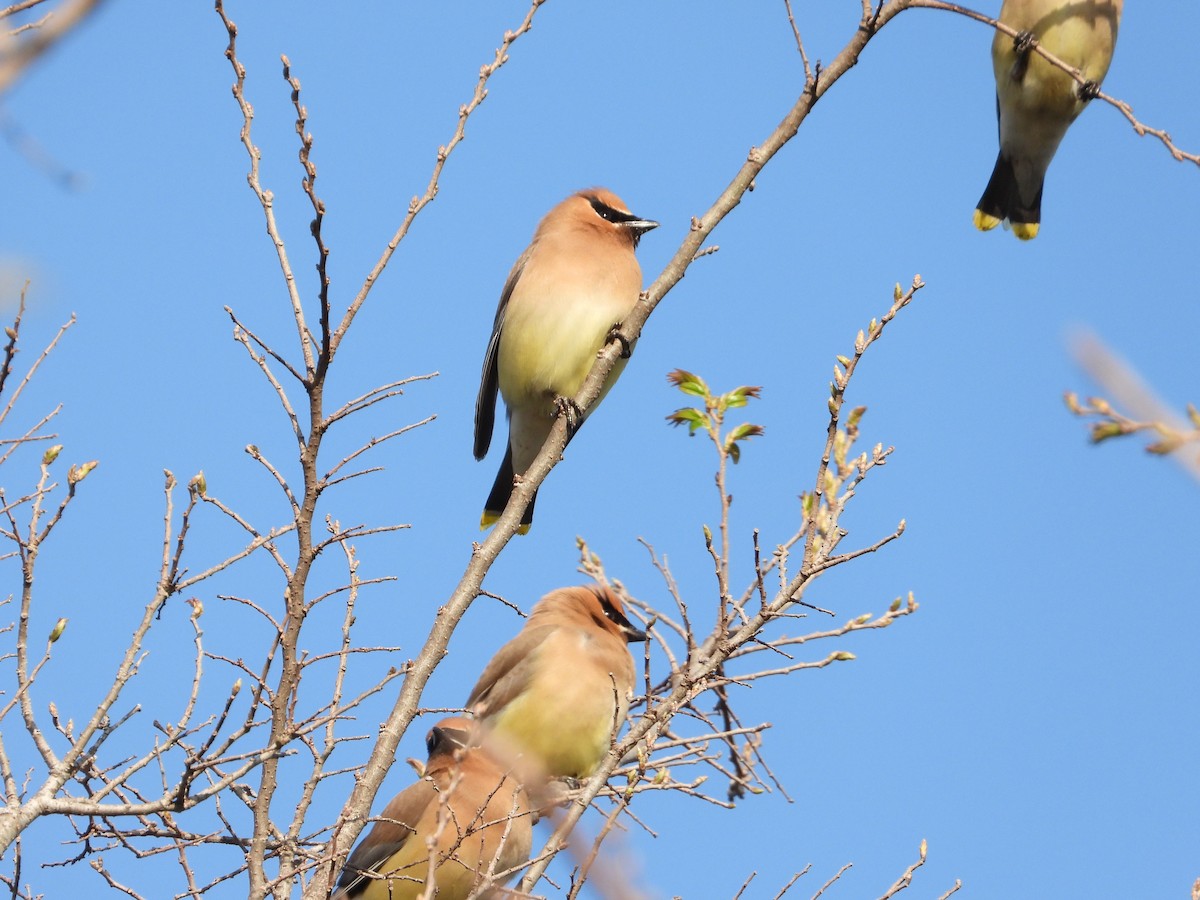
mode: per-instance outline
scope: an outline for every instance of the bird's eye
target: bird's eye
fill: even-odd
[[[590,204],[597,215],[607,221],[617,223],[625,221],[631,218],[628,214],[622,213],[605,204],[598,199],[594,198],[590,200]]]

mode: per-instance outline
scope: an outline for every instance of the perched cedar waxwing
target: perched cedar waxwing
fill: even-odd
[[[628,621],[619,598],[605,586],[559,588],[538,600],[521,632],[501,648],[485,668],[466,704],[489,730],[489,737],[509,750],[523,754],[528,767],[541,776],[588,777],[608,750],[612,739],[627,713],[636,673],[626,643],[646,640],[646,634]]]
[[[642,274],[634,252],[641,236],[659,223],[635,217],[615,194],[600,187],[578,192],[554,207],[539,223],[531,243],[514,264],[502,291],[484,361],[475,414],[474,456],[480,461],[487,453],[493,433],[497,388],[503,396],[509,420],[507,450],[480,520],[484,529],[499,519],[512,493],[515,475],[523,475],[544,444],[561,404],[577,394],[610,333],[634,308],[642,288]],[[626,361],[620,359],[610,373],[594,409],[620,375]],[[525,510],[519,533],[528,533],[536,495]]]
[[[427,735],[428,759],[424,777],[393,798],[369,832],[351,853],[339,879],[334,900],[414,900],[425,893],[431,853],[436,854],[436,897],[440,900],[464,900],[491,874],[503,872],[528,861],[532,844],[531,811],[525,791],[480,741],[479,724],[463,717],[441,720]]]
[[[997,95],[1000,151],[994,171],[974,214],[974,225],[986,232],[1007,219],[1016,237],[1027,241],[1038,235],[1044,176],[1065,133],[1104,79],[1112,59],[1123,0],[1005,0],[998,20],[1022,33],[1016,41],[997,30],[992,49]],[[1034,37],[1044,49],[1081,71],[1090,84],[1087,90],[1062,71],[1032,51],[1027,38]]]

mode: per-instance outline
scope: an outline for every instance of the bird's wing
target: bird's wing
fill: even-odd
[[[337,886],[346,900],[360,895],[365,892],[373,880],[368,874],[386,874],[379,871],[380,867],[401,850],[412,836],[425,810],[436,800],[437,790],[428,780],[422,779],[404,790],[389,802],[379,819],[351,853],[339,878]]]
[[[480,715],[486,716],[503,708],[525,690],[537,665],[536,653],[550,633],[554,630],[554,625],[523,629],[518,635],[500,649],[487,665],[468,698],[467,707]],[[476,705],[482,703],[485,707],[481,710],[475,710]]]
[[[498,368],[499,346],[508,303],[533,250],[532,244],[515,263],[506,281],[498,304],[492,332],[484,358],[475,412],[474,455],[478,461],[486,456],[494,429],[496,398],[498,387]]]

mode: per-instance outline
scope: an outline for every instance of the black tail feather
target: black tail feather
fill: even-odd
[[[1001,221],[1007,220],[1014,225],[1040,225],[1040,212],[1043,186],[1039,186],[1032,202],[1026,203],[1022,200],[1011,161],[1001,153],[998,157],[993,172],[984,192],[977,205],[977,209],[982,213]]]
[[[493,521],[502,514],[511,496],[514,486],[514,474],[511,445],[506,447],[505,455],[485,505],[483,517],[485,526]],[[531,525],[536,498],[536,491],[521,519],[521,525],[524,531]]]

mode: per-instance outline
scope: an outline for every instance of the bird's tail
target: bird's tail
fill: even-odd
[[[991,177],[974,213],[973,222],[980,231],[991,230],[1006,220],[1010,223],[1013,233],[1022,240],[1029,240],[1037,236],[1040,223],[1040,211],[1043,185],[1039,185],[1031,203],[1022,201],[1012,163],[1001,153],[998,157]]]
[[[481,529],[486,529],[497,521],[502,514],[512,493],[514,485],[514,473],[511,444],[509,444],[481,516]],[[536,491],[523,514],[518,534],[527,534],[531,526],[536,498]]]

